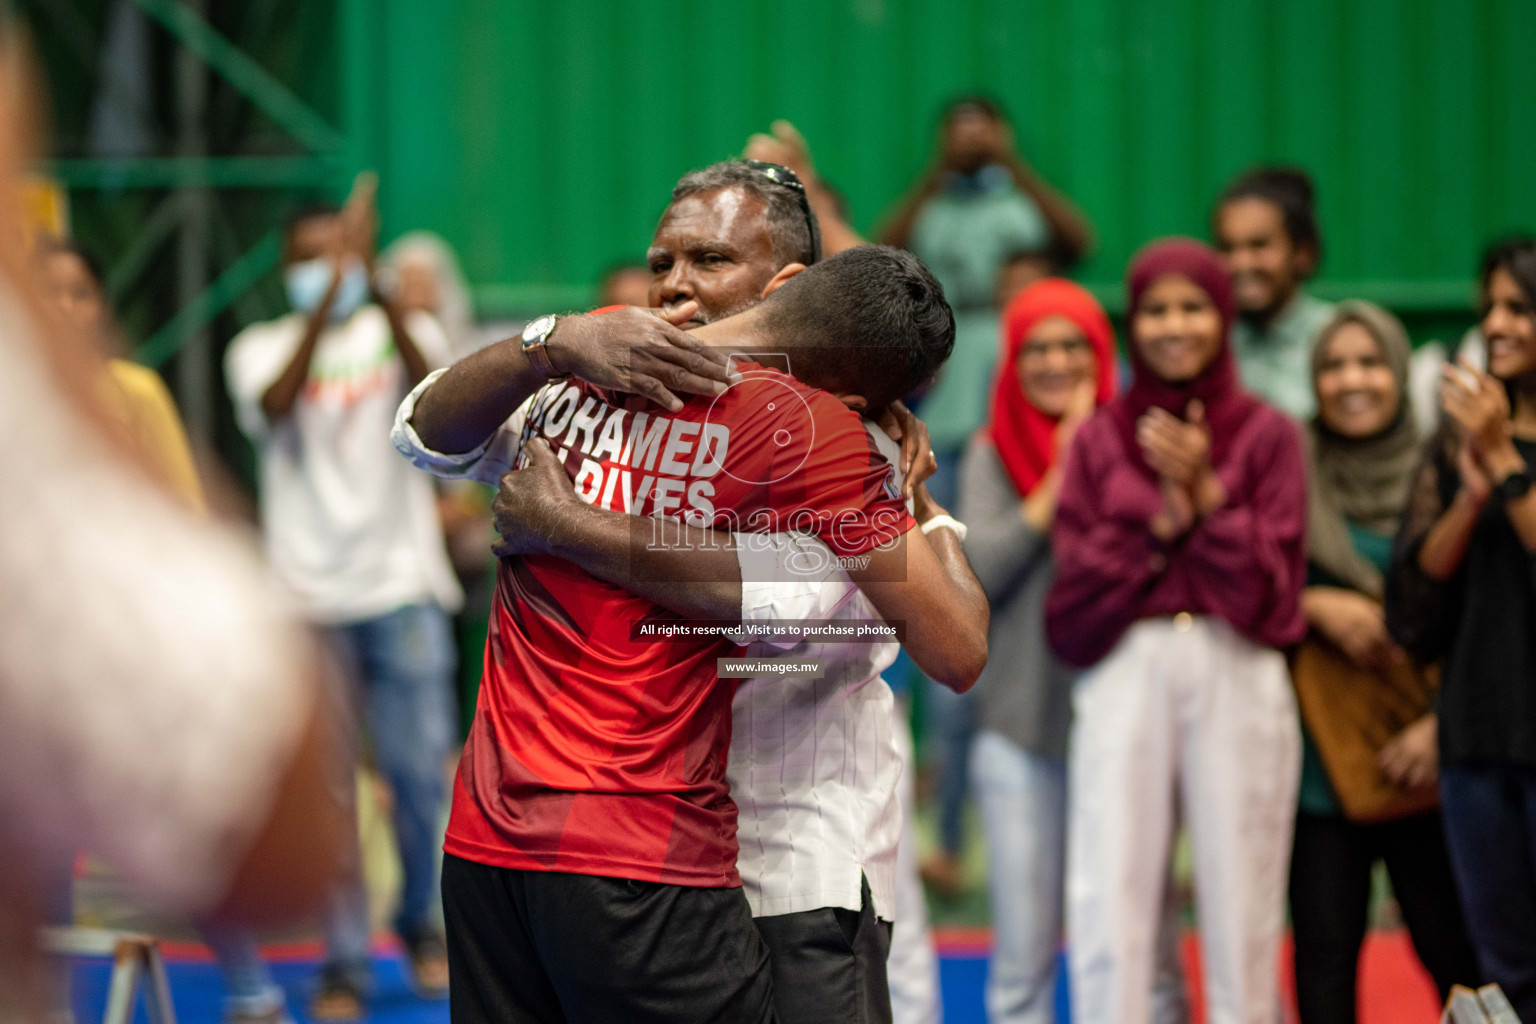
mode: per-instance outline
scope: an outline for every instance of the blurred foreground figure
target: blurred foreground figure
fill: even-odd
[[[54,338],[24,261],[16,186],[27,157],[21,144],[28,84],[14,42],[0,23],[0,371],[12,392],[0,406],[0,423],[10,440],[0,458],[0,701],[0,1020],[36,1020],[41,994],[34,930],[50,879],[82,848],[92,849],[115,867],[145,901],[162,911],[252,923],[291,916],[315,904],[325,887],[335,855],[338,814],[323,785],[324,724],[313,651],[266,587],[252,552],[232,533],[200,520],[158,488],[127,451],[118,450],[91,393],[96,359],[65,333]]]
[[[110,420],[114,435],[172,495],[194,512],[206,512],[204,492],[178,411],[161,377],[154,370],[124,358],[105,358],[95,372],[94,394]],[[87,348],[109,357],[124,349],[105,294],[100,263],[75,242],[39,239],[37,262],[47,296],[51,299],[59,329]],[[255,931],[214,921],[202,921],[199,930],[204,941],[214,953],[225,982],[225,1024],[282,1024],[289,1021],[284,993],[263,959]],[[50,923],[67,924],[73,921],[71,865],[60,865],[59,888]],[[67,965],[63,964],[54,1004],[62,1020],[70,1020]]]

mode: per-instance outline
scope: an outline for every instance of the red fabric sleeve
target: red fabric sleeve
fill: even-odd
[[[1294,424],[1275,413],[1270,415],[1249,446],[1243,477],[1252,482],[1251,491],[1239,504],[1232,501],[1205,517],[1190,534],[1182,551],[1190,582],[1202,606],[1219,610],[1241,634],[1267,647],[1282,648],[1298,641],[1306,631],[1299,600],[1305,582],[1306,474],[1303,450]]]
[[[808,391],[805,397],[814,429],[803,448],[794,443],[780,447],[773,474],[783,482],[776,488],[776,499],[791,498],[790,506],[800,510],[790,524],[814,533],[839,557],[857,556],[900,537],[915,525],[900,495],[892,466],[875,447],[859,415],[825,392]],[[774,504],[783,512],[785,505],[777,499]]]
[[[1121,441],[1109,417],[1100,414],[1078,431],[1064,463],[1062,488],[1051,534],[1056,573],[1046,601],[1046,633],[1054,652],[1067,664],[1086,668],[1104,658],[1138,616],[1163,564],[1159,546],[1146,527],[1153,510],[1125,509],[1112,514],[1105,507],[1104,476],[1114,464]]]

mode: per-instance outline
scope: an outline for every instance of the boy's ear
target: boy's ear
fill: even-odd
[[[798,262],[793,262],[784,266],[764,287],[759,297],[761,301],[793,277],[806,269],[806,265]]]
[[[867,408],[869,404],[866,398],[860,394],[844,393],[838,393],[834,392],[834,394],[845,406],[854,411],[862,413]]]

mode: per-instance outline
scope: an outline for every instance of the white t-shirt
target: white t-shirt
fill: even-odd
[[[390,433],[395,411],[406,390],[404,369],[382,308],[367,304],[344,323],[328,325],[316,347],[307,380],[291,413],[279,423],[269,423],[261,408],[262,395],[281,374],[301,342],[306,318],[299,312],[248,327],[229,344],[224,368],[239,424],[255,445],[259,458],[263,525],[269,561],[278,579],[295,594],[307,613],[318,622],[342,623],[374,617],[411,603],[434,601],[452,611],[462,604],[462,594],[447,558],[430,479],[411,470],[391,449]],[[417,312],[408,322],[412,337],[430,368],[445,364],[449,345],[431,316]]]
[[[726,773],[738,811],[738,868],[753,916],[769,916],[832,907],[861,908],[860,872],[868,878],[876,916],[894,921],[895,859],[902,821],[897,786],[902,768],[895,743],[896,716],[892,692],[879,674],[895,660],[900,645],[893,643],[805,643],[784,650],[765,644],[750,645],[747,657],[821,658],[826,669],[823,679],[754,678],[741,681],[733,705],[733,732]],[[799,534],[768,534],[765,543],[739,546],[743,623],[783,620],[880,622],[880,616],[819,540]],[[425,446],[410,423],[417,399],[440,374],[430,375],[399,406],[393,434],[395,446],[417,467],[446,479],[471,479],[492,485],[517,465],[529,403],[519,409],[479,447],[462,454],[439,453]],[[865,424],[875,444],[893,465],[899,465],[899,449],[876,425]],[[825,567],[810,575],[798,567]]]

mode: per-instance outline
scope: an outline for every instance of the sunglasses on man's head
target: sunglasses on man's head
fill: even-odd
[[[819,231],[811,209],[805,185],[794,171],[780,164],[757,160],[745,160],[745,164],[774,183],[794,190],[797,194],[810,238],[811,248],[811,262],[817,262],[821,257],[821,241]]]

